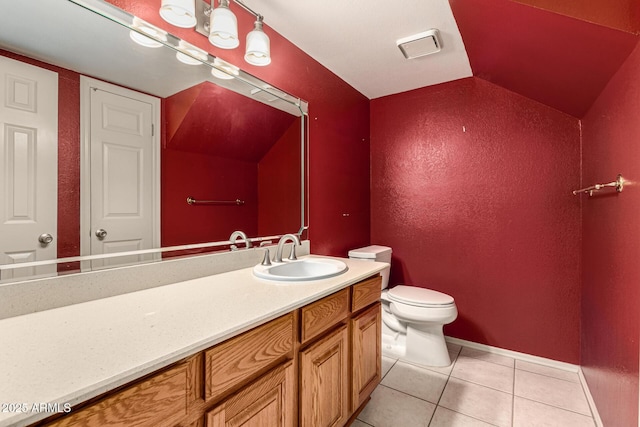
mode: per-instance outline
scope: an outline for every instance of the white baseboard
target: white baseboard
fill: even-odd
[[[578,373],[580,380],[590,407],[592,412],[593,417],[597,427],[603,427],[603,423],[596,406],[592,396],[585,377],[581,368]]]
[[[484,351],[510,357],[519,360],[525,361],[542,365],[575,373],[578,373],[580,369],[579,365],[572,364],[555,360],[509,350],[469,341],[446,336],[445,338],[447,342]]]
[[[459,345],[491,353],[505,356],[524,361],[538,364],[566,371],[573,372],[578,374],[597,427],[603,427],[603,424],[583,373],[581,367],[577,365],[532,355],[473,342],[452,337],[446,336],[445,340],[450,343]]]

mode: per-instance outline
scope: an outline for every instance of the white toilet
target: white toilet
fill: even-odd
[[[449,366],[451,362],[443,334],[443,326],[452,322],[457,318],[457,310],[454,299],[448,295],[437,291],[411,286],[400,285],[387,290],[390,268],[381,271],[382,279],[382,319],[383,323],[382,342],[383,354],[413,363],[428,366]],[[389,247],[374,245],[349,251],[349,258],[390,263],[392,251]]]

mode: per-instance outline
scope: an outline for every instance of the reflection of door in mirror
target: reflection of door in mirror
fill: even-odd
[[[2,166],[0,178],[0,264],[8,264],[55,259],[57,255],[57,189],[58,77],[57,73],[0,56],[0,100],[0,162]],[[52,274],[57,270],[55,265],[9,270],[3,274],[2,280],[27,276]]]
[[[86,153],[82,158],[83,175],[89,178],[90,197],[83,197],[81,204],[84,217],[90,218],[83,233],[82,248],[83,254],[92,255],[135,251],[157,247],[159,242],[159,145],[158,130],[160,100],[157,98],[83,76],[81,80],[83,106],[81,116]],[[156,259],[150,255],[133,255],[92,261],[91,269],[134,263]]]

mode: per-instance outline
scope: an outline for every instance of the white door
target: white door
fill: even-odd
[[[90,225],[82,232],[90,239],[90,255],[150,249],[159,246],[159,164],[158,159],[159,143],[155,133],[159,102],[156,98],[102,82],[90,81],[88,131],[90,155],[88,161],[90,181]],[[93,261],[92,268],[96,268],[133,263],[154,259],[152,255],[137,255]]]
[[[57,187],[58,101],[58,75],[54,72],[0,56],[0,264],[7,264],[55,259],[57,255]],[[56,265],[3,271],[0,280],[55,273]],[[42,243],[38,240],[42,234]]]

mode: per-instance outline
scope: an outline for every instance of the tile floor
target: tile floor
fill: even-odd
[[[351,427],[419,427],[498,426],[502,427],[547,426],[571,427],[576,426],[596,426],[578,376],[578,374],[452,344],[448,344],[452,362],[450,366],[443,368],[424,368],[383,356],[383,379],[372,395],[371,400]]]

